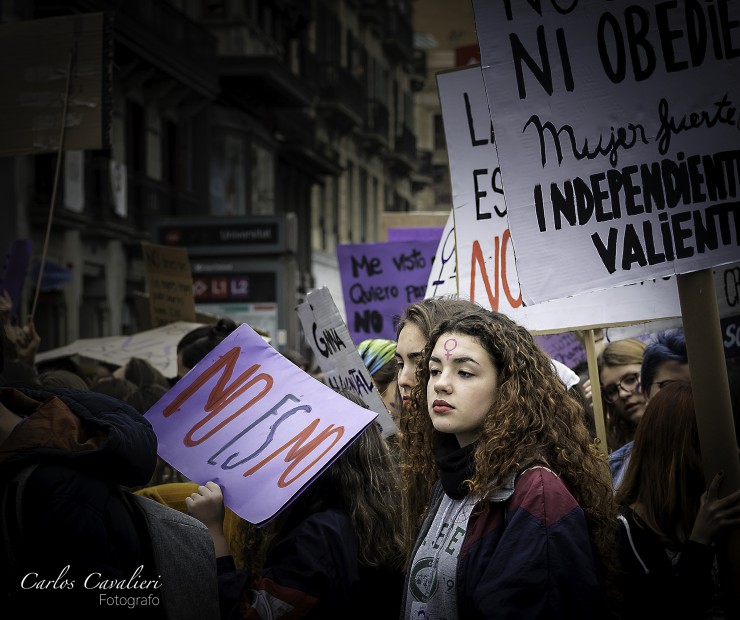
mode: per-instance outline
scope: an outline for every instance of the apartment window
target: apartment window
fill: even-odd
[[[433,181],[435,200],[435,205],[447,205],[452,204],[451,185],[449,169],[448,165],[435,165],[433,171]]]
[[[446,150],[446,142],[444,130],[443,118],[441,114],[434,114],[434,150]]]
[[[312,222],[313,246],[320,250],[326,250],[328,246],[328,228],[329,224],[327,214],[328,209],[327,192],[325,186],[321,185],[315,185],[311,188],[313,209],[311,209],[312,217]]]
[[[331,203],[332,207],[332,220],[334,237],[332,246],[340,242],[340,225],[339,220],[340,206],[339,183],[339,177],[332,177],[331,183],[332,187]]]
[[[373,210],[368,208],[368,194],[367,171],[361,168],[359,172],[359,206],[360,210],[359,217],[360,224],[359,241],[363,243],[368,242],[368,231],[372,229],[370,227]]]
[[[234,134],[219,134],[213,145],[210,170],[210,198],[212,215],[226,216],[247,215],[246,160],[246,147],[244,135]]]
[[[339,64],[342,55],[341,42],[341,24],[338,17],[334,11],[323,3],[317,3],[316,20],[316,55],[320,62],[335,65]]]
[[[126,109],[126,144],[127,166],[130,171],[136,173],[145,171],[146,155],[146,137],[145,116],[143,107],[134,101],[128,101]]]
[[[356,209],[355,200],[355,166],[352,162],[348,162],[346,175],[347,183],[347,238],[351,244],[359,237],[359,232],[357,229],[357,222],[355,216]]]
[[[274,153],[258,143],[252,143],[251,153],[252,157],[251,165],[252,177],[251,213],[255,215],[275,215],[275,162]]]

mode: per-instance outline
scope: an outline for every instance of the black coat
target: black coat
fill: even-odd
[[[111,605],[107,599],[116,596],[145,596],[157,590],[138,587],[147,576],[156,578],[147,540],[142,540],[142,525],[127,503],[121,487],[147,484],[156,463],[156,437],[149,422],[133,408],[118,400],[98,393],[67,390],[2,390],[0,394],[4,405],[22,417],[27,417],[0,447],[0,499],[4,499],[1,545],[3,564],[0,589],[17,614],[8,617],[37,617],[35,613],[65,609],[82,612],[88,609],[101,617],[132,616],[126,605]],[[47,408],[53,421],[63,420],[70,411],[80,424],[52,424],[44,438],[44,425],[35,428],[31,446],[22,444],[24,433],[30,436],[31,416]],[[31,465],[37,465],[28,476],[18,502],[16,475]],[[137,607],[140,617],[153,608],[147,605],[147,610]]]

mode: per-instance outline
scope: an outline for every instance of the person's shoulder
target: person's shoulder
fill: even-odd
[[[554,471],[542,465],[536,465],[523,470],[516,478],[513,494],[510,503],[511,508],[523,508],[537,518],[545,521],[549,524],[560,519],[579,507],[578,503],[564,483]]]
[[[629,441],[615,450],[609,454],[608,459],[609,462],[618,462],[623,460],[628,457],[632,450],[633,442]]]
[[[559,476],[551,469],[545,465],[535,464],[524,469],[518,474],[515,480],[515,489],[520,489],[534,485],[547,485],[564,486]]]

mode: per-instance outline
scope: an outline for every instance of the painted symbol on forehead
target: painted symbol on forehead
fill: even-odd
[[[445,357],[448,361],[450,357],[457,346],[457,342],[455,338],[450,338],[445,341],[443,346],[445,351]]]

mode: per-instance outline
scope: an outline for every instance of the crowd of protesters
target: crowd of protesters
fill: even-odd
[[[430,299],[410,304],[399,318],[395,340],[366,340],[357,348],[399,430],[387,438],[373,422],[286,509],[260,528],[246,521],[226,507],[219,483],[190,480],[159,455],[157,436],[144,414],[238,326],[227,317],[189,333],[177,344],[177,376],[167,377],[145,360],[134,357],[121,367],[101,362],[86,371],[71,357],[41,365],[34,361],[41,342],[30,318],[22,326],[10,320],[10,298],[1,294],[0,432],[1,588],[5,609],[19,609],[18,618],[70,607],[83,617],[210,618],[553,618],[735,618],[739,597],[725,571],[723,547],[740,526],[740,491],[722,491],[722,471],[705,478],[685,342],[680,329],[602,344],[597,361],[608,448],[600,449],[593,429],[591,392],[577,374],[550,359],[526,329],[504,315],[464,300]],[[170,548],[163,554],[148,535],[139,501],[150,502],[181,517]],[[285,351],[285,357],[321,381],[298,351]],[[728,362],[736,424],[739,408],[733,363]],[[98,597],[75,585],[97,574]],[[356,404],[366,406],[355,393],[337,390]],[[200,549],[194,560],[181,556],[190,547]],[[105,590],[106,584],[124,584],[120,590]]]

